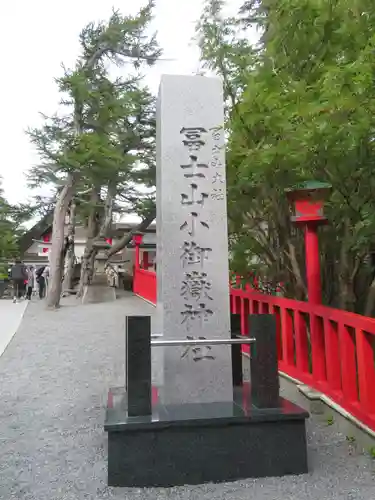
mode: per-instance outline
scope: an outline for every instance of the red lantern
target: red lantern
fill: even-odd
[[[142,243],[143,237],[143,235],[139,233],[135,233],[133,236],[133,241],[136,246],[138,246]]]
[[[47,243],[49,243],[51,238],[51,235],[49,234],[43,236],[43,241]],[[49,249],[48,247],[44,247],[42,250],[43,253],[48,253]]]
[[[326,218],[324,215],[324,202],[328,194],[331,190],[331,185],[319,182],[305,182],[294,188],[288,189],[286,191],[289,202],[294,206],[294,214],[291,219],[295,224],[305,224],[310,222],[314,222],[321,224],[326,222]]]

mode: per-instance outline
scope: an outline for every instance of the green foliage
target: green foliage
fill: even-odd
[[[149,90],[143,85],[143,78],[139,71],[143,63],[149,66],[155,62],[161,53],[154,35],[148,35],[148,27],[152,17],[153,1],[149,1],[136,16],[123,16],[116,10],[107,22],[91,23],[83,29],[80,36],[81,54],[74,69],[64,69],[64,75],[56,80],[62,99],[63,112],[50,117],[45,117],[44,125],[38,129],[30,129],[28,133],[43,162],[32,169],[29,180],[31,186],[49,185],[58,196],[70,175],[74,178],[75,198],[78,209],[78,220],[87,223],[90,216],[102,220],[106,217],[112,218],[112,212],[136,212],[142,214],[153,202],[155,178],[155,102]],[[124,78],[111,79],[109,75],[110,67],[105,62],[122,67],[128,61],[133,62]]]
[[[332,183],[333,190],[326,207],[329,226],[320,233],[325,301],[332,305],[369,314],[373,311],[375,298],[368,293],[374,272],[369,256],[374,252],[375,210],[373,165],[374,159],[375,100],[373,58],[375,39],[375,12],[369,0],[337,0],[330,2],[311,0],[247,1],[236,18],[223,18],[220,13],[223,2],[208,0],[198,29],[203,62],[223,77],[229,106],[227,126],[229,134],[227,155],[229,212],[234,269],[242,272],[250,266],[276,281],[286,281],[286,293],[296,298],[306,298],[302,234],[292,226],[284,189],[304,180],[315,180]],[[248,47],[248,26],[259,27],[262,36],[259,46]],[[249,51],[239,51],[247,44]]]
[[[118,66],[122,66],[127,59],[131,58],[136,68],[140,67],[141,62],[145,61],[148,65],[152,65],[161,54],[156,38],[155,34],[150,37],[145,30],[148,26],[152,18],[152,15],[155,4],[155,0],[148,0],[147,4],[142,8],[136,16],[122,16],[119,11],[114,11],[108,22],[91,23],[81,31],[80,40],[83,49],[82,54],[81,64],[84,68],[93,58],[97,57],[97,52],[99,51],[106,54],[108,58]]]
[[[7,277],[7,261],[13,258],[17,255],[18,248],[17,241],[19,234],[19,226],[14,216],[15,212],[15,208],[8,203],[4,197],[2,188],[1,187],[1,177],[0,180],[0,276],[6,274]]]

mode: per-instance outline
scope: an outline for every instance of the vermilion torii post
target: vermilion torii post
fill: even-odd
[[[133,236],[133,241],[135,245],[135,259],[134,263],[135,269],[139,269],[140,267],[140,246],[142,243],[143,237],[143,233],[137,232],[135,232]]]
[[[133,242],[135,246],[135,258],[133,268],[133,293],[138,294],[140,290],[139,289],[139,283],[137,279],[138,274],[137,273],[137,272],[140,268],[140,246],[142,243],[143,237],[143,233],[137,232],[136,231],[133,235]]]
[[[331,185],[319,182],[305,182],[295,187],[286,190],[287,194],[288,200],[294,204],[294,209],[295,213],[292,217],[292,221],[296,224],[304,228],[305,236],[306,277],[308,293],[308,302],[315,304],[322,304],[322,294],[320,260],[318,234],[318,227],[328,222],[323,213],[323,209],[324,201],[331,190]]]
[[[308,293],[308,301],[315,304],[322,304],[322,294],[321,277],[320,260],[318,234],[317,229],[318,225],[315,223],[305,223],[305,248],[306,270],[306,274]]]

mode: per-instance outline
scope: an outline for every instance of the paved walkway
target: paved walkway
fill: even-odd
[[[31,303],[27,309],[21,326],[0,359],[0,381],[1,393],[0,416],[0,500],[78,500],[82,499],[99,500],[111,499],[146,500],[306,500],[369,500],[375,498],[374,462],[368,457],[351,452],[345,437],[324,424],[311,419],[308,426],[310,473],[304,476],[240,481],[234,483],[165,489],[116,489],[106,487],[106,435],[103,430],[104,410],[108,387],[122,384],[124,376],[124,319],[126,314],[153,312],[153,307],[134,297],[130,297],[110,304],[80,306],[74,299],[69,299],[66,306],[56,312],[45,312],[41,303]]]
[[[18,303],[13,304],[12,300],[6,299],[0,299],[0,357],[4,351],[16,332],[19,327],[28,303],[27,301],[22,301]]]

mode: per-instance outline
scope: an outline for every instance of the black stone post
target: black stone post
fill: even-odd
[[[126,362],[125,369],[128,416],[135,416],[150,415],[152,411],[151,408],[151,316],[126,316],[126,354],[125,358]]]
[[[274,315],[266,314],[255,314],[249,316],[249,336],[255,338],[256,342],[251,345],[251,392],[252,404],[259,408],[275,408],[279,406],[279,386],[278,365],[276,339],[276,323]]]
[[[233,386],[238,387],[243,385],[243,376],[242,357],[241,344],[232,344],[231,348],[232,364],[232,368]],[[241,318],[240,314],[231,314],[230,316],[231,338],[238,338],[241,334]]]

